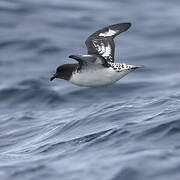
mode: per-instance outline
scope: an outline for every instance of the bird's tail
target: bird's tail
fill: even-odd
[[[144,65],[136,65],[138,66],[134,65],[130,68],[133,69],[144,68]]]

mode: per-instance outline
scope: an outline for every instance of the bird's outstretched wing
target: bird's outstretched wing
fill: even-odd
[[[97,31],[88,37],[88,38],[85,43],[87,47],[88,53],[90,55],[96,55],[101,56],[106,59],[107,62],[114,62],[114,55],[115,49],[114,38],[121,33],[129,29],[131,25],[131,23],[119,23],[121,24],[117,24],[109,26]]]

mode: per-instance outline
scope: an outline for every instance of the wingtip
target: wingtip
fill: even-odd
[[[132,23],[128,22],[129,27],[133,26],[132,25]]]
[[[116,36],[123,32],[127,31],[132,25],[133,24],[129,22],[125,22],[123,23],[116,24],[109,26],[109,27],[115,30],[118,30],[117,34],[114,35]]]
[[[130,22],[126,22],[123,24],[126,24],[130,26],[133,24]]]
[[[127,30],[128,29],[132,26],[132,23],[128,22],[124,23],[123,24],[127,26]]]
[[[77,60],[81,60],[81,55],[70,55],[69,58]]]

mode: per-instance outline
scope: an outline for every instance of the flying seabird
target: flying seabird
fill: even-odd
[[[119,23],[121,24],[116,24],[109,26],[97,31],[88,37],[85,43],[88,51],[88,55],[70,55],[69,57],[79,62],[75,64],[65,64],[60,66],[56,69],[56,73],[50,78],[51,81],[57,78],[63,79],[68,81],[74,84],[79,86],[94,87],[108,85],[113,83],[117,81],[123,77],[130,72],[134,71],[136,69],[144,66],[140,66],[130,65],[123,63],[114,63],[114,57],[115,49],[114,38],[121,33],[128,30],[132,23]]]

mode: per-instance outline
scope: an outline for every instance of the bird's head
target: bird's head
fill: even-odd
[[[65,64],[60,66],[56,69],[56,73],[50,78],[50,81],[54,80],[56,78],[67,80],[69,80],[71,78],[72,74],[72,73],[75,69],[75,64]]]

